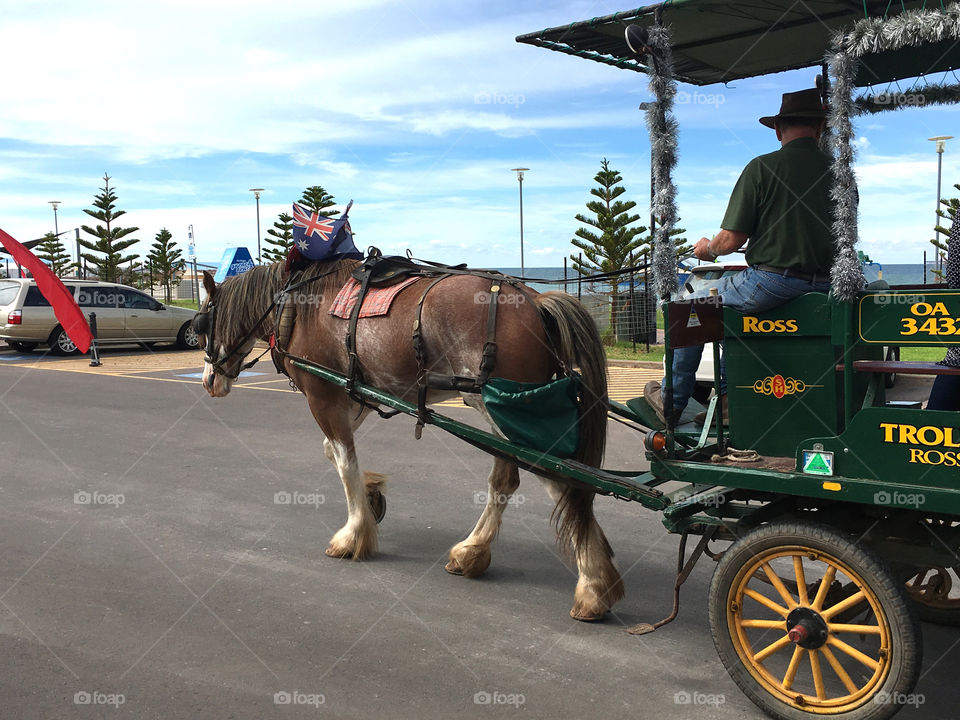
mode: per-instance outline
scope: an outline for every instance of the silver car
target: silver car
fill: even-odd
[[[197,311],[165,305],[137,289],[119,284],[96,281],[63,279],[64,284],[73,295],[84,315],[96,314],[97,344],[121,344],[138,343],[146,346],[158,342],[174,342],[184,349],[198,348],[198,336],[190,324]],[[0,279],[0,338],[17,351],[28,352],[40,345],[48,345],[55,354],[71,354],[78,350],[58,322],[50,305],[40,292],[33,279]]]

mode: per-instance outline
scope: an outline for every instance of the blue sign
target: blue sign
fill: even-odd
[[[254,264],[250,252],[244,247],[238,247],[234,248],[227,248],[224,253],[214,278],[217,283],[221,283],[228,277],[241,274],[253,268]]]

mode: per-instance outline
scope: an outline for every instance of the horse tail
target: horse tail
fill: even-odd
[[[578,448],[575,458],[579,461],[596,468],[601,465],[605,448],[607,424],[607,379],[606,358],[601,339],[595,323],[581,303],[570,295],[556,290],[537,295],[535,302],[545,322],[549,334],[554,335],[554,349],[560,362],[568,372],[575,366],[579,367],[582,379],[582,390]]]

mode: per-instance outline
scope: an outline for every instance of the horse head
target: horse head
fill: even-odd
[[[243,360],[256,343],[256,336],[239,328],[235,318],[237,309],[231,301],[237,299],[223,292],[223,285],[218,286],[209,271],[203,271],[203,281],[207,296],[193,321],[193,325],[199,337],[200,348],[205,352],[202,385],[212,397],[224,397],[230,392],[233,382],[241,373]]]

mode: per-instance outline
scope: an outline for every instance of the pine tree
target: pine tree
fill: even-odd
[[[38,258],[48,264],[53,272],[59,277],[64,277],[75,266],[71,261],[71,257],[66,251],[62,243],[54,233],[49,232],[44,235],[43,241],[38,246]]]
[[[83,258],[93,267],[93,271],[100,280],[114,282],[119,279],[121,266],[139,257],[136,253],[123,256],[122,252],[139,240],[133,238],[122,239],[140,229],[136,227],[123,228],[114,226],[114,222],[126,212],[122,210],[115,210],[116,194],[109,184],[110,177],[105,173],[104,178],[105,184],[99,195],[95,196],[94,206],[96,210],[84,209],[85,213],[103,223],[93,228],[83,224],[82,230],[97,239],[91,240],[80,239],[80,245],[93,252],[81,254]]]
[[[264,249],[262,255],[269,262],[283,262],[293,244],[293,217],[282,211],[278,216],[278,220],[274,222],[273,228],[267,230],[267,235],[272,236],[263,238],[267,244],[273,246]]]
[[[327,211],[326,209],[335,205],[334,197],[327,192],[322,186],[310,186],[304,190],[301,198],[297,201],[300,205],[320,214],[326,217],[334,217],[340,214],[339,211]]]
[[[181,259],[182,249],[176,247],[177,243],[172,241],[172,235],[166,228],[162,228],[157,234],[154,242],[147,256],[155,280],[165,288],[166,303],[171,303],[171,284],[177,280],[185,267],[185,260]]]
[[[586,207],[595,217],[577,214],[576,220],[590,227],[577,229],[572,244],[583,251],[583,259],[571,254],[573,268],[583,275],[618,271],[628,267],[632,257],[641,253],[641,248],[649,241],[641,235],[648,229],[644,226],[629,227],[641,217],[630,212],[637,204],[633,201],[624,201],[616,199],[626,192],[620,174],[610,168],[608,159],[603,158],[600,171],[594,179],[600,186],[591,189],[590,194],[599,199],[586,202]],[[612,337],[616,337],[615,313],[618,299],[618,282],[612,282],[611,323]]]
[[[945,237],[949,237],[953,223],[960,222],[960,198],[941,199],[940,202],[947,210],[937,208],[937,214],[943,222],[937,224],[934,228],[935,233],[941,233]],[[937,253],[945,267],[948,246],[946,241],[936,235],[930,241],[937,249]],[[940,281],[944,280],[945,273],[935,268],[932,272]],[[960,190],[960,184],[954,184],[955,189]]]

